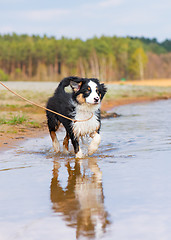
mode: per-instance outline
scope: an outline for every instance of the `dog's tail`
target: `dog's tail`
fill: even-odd
[[[74,82],[78,83],[82,81],[81,78],[73,76],[69,76],[71,77],[67,77],[62,80],[59,84],[58,87],[55,92],[57,93],[61,92],[60,93],[64,91],[65,87],[69,86],[70,84],[70,82]]]

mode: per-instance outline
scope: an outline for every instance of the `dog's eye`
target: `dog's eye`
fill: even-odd
[[[89,87],[87,87],[86,92],[88,94],[90,94],[91,90],[91,88]]]

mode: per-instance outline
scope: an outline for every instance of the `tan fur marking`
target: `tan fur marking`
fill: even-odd
[[[64,139],[63,144],[64,148],[68,151],[68,147],[69,139],[69,135],[67,133]]]
[[[53,147],[56,153],[57,151],[57,154],[60,150],[60,147],[59,142],[55,133],[55,131],[51,131],[50,134],[52,141]]]
[[[53,130],[52,132],[51,130],[50,135],[53,143],[54,142],[56,138],[56,134]]]
[[[85,103],[85,97],[84,99],[83,94],[79,94],[77,97],[77,101],[81,104]]]
[[[90,133],[90,137],[93,138],[96,132],[95,130],[94,132]]]
[[[59,119],[57,122],[56,128],[55,126],[55,131],[57,131],[59,127],[60,123]]]

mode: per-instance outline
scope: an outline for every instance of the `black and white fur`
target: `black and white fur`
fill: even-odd
[[[89,79],[87,78],[69,77],[63,79],[58,86],[53,96],[49,99],[47,104],[47,108],[64,115],[70,118],[77,120],[84,120],[90,118],[93,113],[93,117],[90,120],[81,122],[75,122],[71,121],[53,113],[46,111],[48,126],[54,149],[58,153],[60,149],[59,143],[55,132],[56,132],[59,127],[60,123],[62,123],[66,130],[66,135],[63,142],[63,149],[65,153],[68,152],[68,145],[70,138],[77,158],[82,158],[83,156],[82,152],[79,145],[79,138],[88,134],[92,139],[88,149],[88,154],[90,155],[97,151],[101,138],[99,134],[101,125],[100,106],[103,98],[107,90],[104,84],[100,84],[98,79],[92,78]],[[71,86],[72,90],[72,93],[67,93],[65,89],[67,86]]]

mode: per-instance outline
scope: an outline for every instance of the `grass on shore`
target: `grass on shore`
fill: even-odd
[[[20,114],[20,113],[16,115],[17,114],[10,113],[8,114],[7,114],[2,117],[0,117],[0,126],[2,125],[6,125],[11,126],[11,129],[18,125],[18,126],[23,127],[23,126],[27,127],[36,128],[40,128],[41,126],[42,125],[38,122],[29,118],[29,117],[24,114]],[[16,133],[16,130],[15,131]]]
[[[9,118],[11,119],[6,119],[5,117],[1,118],[0,119],[0,125],[3,124],[7,124],[11,125],[22,124],[27,121],[27,119],[25,115],[20,115],[22,116],[18,115],[14,115]]]

